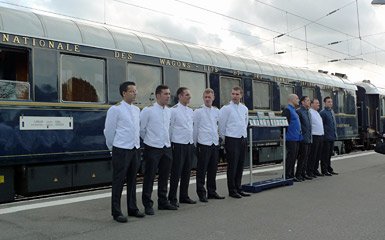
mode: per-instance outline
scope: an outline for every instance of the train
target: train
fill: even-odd
[[[207,87],[213,88],[216,96],[214,104],[219,108],[230,101],[230,89],[237,84],[244,89],[243,103],[248,107],[250,115],[280,114],[287,103],[287,96],[292,93],[319,99],[329,96],[333,97],[336,116],[338,138],[335,151],[339,153],[350,152],[356,146],[370,148],[374,138],[373,131],[383,131],[385,95],[383,91],[374,94],[367,87],[368,83],[354,84],[343,74],[289,67],[228,54],[218,50],[170,40],[130,31],[122,28],[57,16],[50,16],[29,11],[0,7],[0,202],[14,201],[16,196],[26,196],[66,189],[74,189],[110,183],[112,174],[111,155],[106,147],[103,132],[107,108],[121,100],[118,89],[120,83],[129,80],[136,83],[138,91],[137,105],[142,108],[153,103],[155,87],[160,84],[168,84],[172,93],[172,106],[176,101],[175,91],[181,86],[189,87],[193,97],[190,106],[197,109],[202,103],[202,92]],[[253,133],[253,164],[282,161],[281,131],[279,127],[257,128]]]

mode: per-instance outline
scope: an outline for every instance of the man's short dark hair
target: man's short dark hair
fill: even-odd
[[[313,102],[316,101],[320,101],[316,98],[314,98],[311,100],[311,104],[315,103]]]
[[[122,85],[121,83],[119,88],[120,94],[123,98],[123,92],[126,92],[127,91],[127,87],[130,86],[135,86],[135,83],[130,81],[125,81],[127,82],[123,82]]]
[[[329,96],[328,96],[324,98],[323,102],[326,103],[327,100],[332,98]]]
[[[187,87],[182,87],[178,88],[178,89],[176,93],[176,96],[180,97],[178,96],[181,94],[186,90],[188,90],[188,88]]]
[[[307,98],[309,97],[307,96],[302,96],[300,100],[300,102],[306,101],[304,100]]]
[[[155,91],[156,96],[157,95],[161,93],[163,89],[164,90],[168,89],[170,88],[166,85],[161,85],[157,86],[157,87]]]

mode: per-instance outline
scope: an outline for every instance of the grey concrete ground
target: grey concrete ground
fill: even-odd
[[[344,158],[333,162],[334,169],[341,174],[337,176],[319,178],[290,186],[278,188],[255,194],[249,198],[233,199],[228,197],[224,200],[213,200],[208,203],[199,203],[195,205],[183,205],[176,211],[156,211],[154,216],[147,216],[143,219],[129,218],[129,222],[124,224],[114,222],[110,215],[110,197],[62,205],[46,207],[4,214],[4,210],[39,203],[45,204],[56,200],[69,199],[80,196],[102,194],[98,192],[28,202],[0,205],[0,240],[13,239],[104,239],[165,239],[169,240],[178,239],[241,239],[286,240],[295,239],[299,240],[312,239],[316,240],[333,239],[381,240],[385,238],[385,156],[372,153],[364,156]],[[219,193],[227,196],[226,191],[226,179],[218,180]],[[197,199],[195,192],[195,184],[191,184],[190,189],[191,197]],[[263,176],[269,176],[270,173],[258,173],[259,178]],[[140,203],[140,192],[137,197]],[[279,173],[272,173],[273,177]],[[247,181],[248,175],[243,178]]]

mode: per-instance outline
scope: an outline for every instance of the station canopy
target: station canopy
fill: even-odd
[[[0,31],[6,33],[39,38],[65,42],[76,44],[121,51],[144,55],[170,59],[237,70],[291,79],[294,81],[303,81],[312,83],[319,85],[331,86],[345,89],[356,90],[356,86],[346,81],[339,77],[313,71],[264,62],[248,58],[228,54],[221,51],[186,43],[179,42],[132,31],[126,29],[69,18],[39,14],[31,11],[24,11],[8,8],[0,7]]]

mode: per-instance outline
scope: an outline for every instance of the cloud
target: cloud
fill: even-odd
[[[385,49],[383,45],[385,34],[375,34],[385,32],[385,6],[377,8],[371,5],[369,1],[358,1],[360,28],[358,28],[356,1],[348,0],[332,0],[314,1],[292,0],[247,0],[209,1],[199,0],[183,3],[169,0],[157,1],[123,0],[106,0],[106,9],[104,9],[104,1],[80,0],[55,1],[51,0],[18,0],[17,4],[60,13],[66,15],[89,19],[93,21],[104,22],[134,30],[168,37],[215,48],[222,48],[226,51],[271,62],[286,64],[315,70],[322,69],[332,72],[341,72],[345,73],[354,80],[371,79],[375,82],[385,85],[381,80],[385,74]],[[283,36],[272,41],[279,33],[288,33]],[[285,54],[275,55],[276,51],[285,51]],[[340,9],[334,13],[326,16],[329,12]],[[328,43],[340,41],[337,45]],[[333,59],[338,61],[331,63]]]

